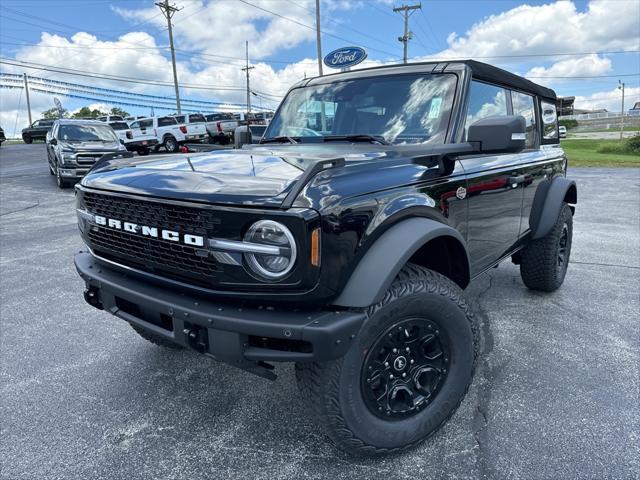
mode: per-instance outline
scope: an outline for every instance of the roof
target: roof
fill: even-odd
[[[311,85],[320,83],[333,76],[349,78],[353,78],[354,74],[386,70],[419,72],[447,72],[466,66],[471,70],[474,78],[485,81],[502,85],[506,87],[534,94],[555,101],[556,97],[554,90],[535,83],[525,78],[495,66],[469,59],[468,60],[442,61],[419,62],[404,64],[391,64],[328,74],[321,77],[315,77],[302,80],[293,86]]]
[[[68,124],[85,123],[96,124],[105,125],[105,122],[96,120],[94,119],[68,119],[64,118],[66,119],[60,119],[54,120],[60,124]]]
[[[535,83],[525,78],[502,69],[491,65],[473,60],[465,60],[460,62],[469,66],[473,73],[474,78],[511,87],[520,90],[533,93],[539,96],[554,100],[557,98],[554,90],[548,88]]]

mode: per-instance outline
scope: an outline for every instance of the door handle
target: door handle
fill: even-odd
[[[525,175],[520,175],[518,176],[511,176],[508,178],[508,182],[511,186],[513,188],[517,188],[518,185],[524,183],[525,179]]]

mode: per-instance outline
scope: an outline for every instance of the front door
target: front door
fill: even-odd
[[[522,171],[521,156],[517,154],[500,154],[498,155],[476,155],[459,160],[467,177],[466,192],[459,192],[467,197],[468,207],[467,246],[470,258],[472,276],[479,274],[509,252],[518,240],[522,210],[524,176]],[[501,87],[475,81],[471,82],[468,110],[464,129],[476,121],[489,116],[508,115],[512,113],[509,92]]]

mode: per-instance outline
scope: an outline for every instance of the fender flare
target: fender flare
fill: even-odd
[[[532,207],[529,218],[529,224],[531,232],[531,239],[538,239],[543,237],[550,232],[557,219],[561,209],[562,205],[566,198],[569,203],[573,204],[577,203],[577,187],[575,181],[562,177],[557,177],[552,180],[546,180],[540,183],[535,194]]]
[[[450,226],[428,218],[411,218],[394,225],[381,235],[361,259],[352,273],[342,292],[332,304],[338,306],[364,308],[379,302],[395,278],[403,267],[416,252],[429,241],[439,237],[452,237],[460,243],[466,252],[466,242],[460,233]],[[467,252],[466,258],[467,266],[469,261]]]

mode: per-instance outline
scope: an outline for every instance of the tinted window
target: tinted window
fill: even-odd
[[[141,120],[138,122],[141,129],[142,128],[152,128],[153,126],[153,120],[151,119],[144,119],[146,120]]]
[[[524,117],[526,121],[526,148],[534,148],[537,144],[537,127],[536,122],[534,97],[530,95],[518,92],[511,92],[511,95],[514,115],[520,115]]]
[[[100,116],[102,117],[97,117],[97,120],[100,121],[106,121],[107,119],[107,117],[105,116]]]
[[[39,122],[39,126],[44,127],[49,127],[53,125],[54,121],[55,120],[40,120]]]
[[[189,122],[192,123],[204,123],[205,121],[205,117],[201,114],[190,114],[189,117]]]
[[[541,103],[543,131],[543,138],[546,140],[558,140],[557,113],[555,104],[542,101]]]
[[[109,118],[110,121],[122,121],[123,119],[123,117],[119,115],[111,115]]]
[[[165,126],[176,125],[177,123],[176,119],[172,117],[162,117],[158,118],[158,126]]]
[[[506,98],[506,90],[500,87],[495,86],[475,81],[472,81],[469,97],[469,102],[465,126],[465,137],[467,128],[478,120],[491,116],[504,116],[508,115],[508,110]]]
[[[137,122],[132,122],[130,126],[131,129],[138,129],[139,127],[139,122],[135,121]]]
[[[185,116],[183,115],[179,115],[181,116],[175,116],[176,121],[180,123],[184,123],[185,121]]]
[[[126,122],[110,122],[109,125],[115,130],[126,130],[130,128],[127,124]]]
[[[362,78],[294,89],[285,98],[268,131],[268,137],[283,136],[301,137],[305,142],[328,135],[345,135],[362,134],[382,137],[390,143],[443,143],[447,128],[456,85],[456,76],[448,74],[431,75],[427,74],[408,74],[380,77]]]

